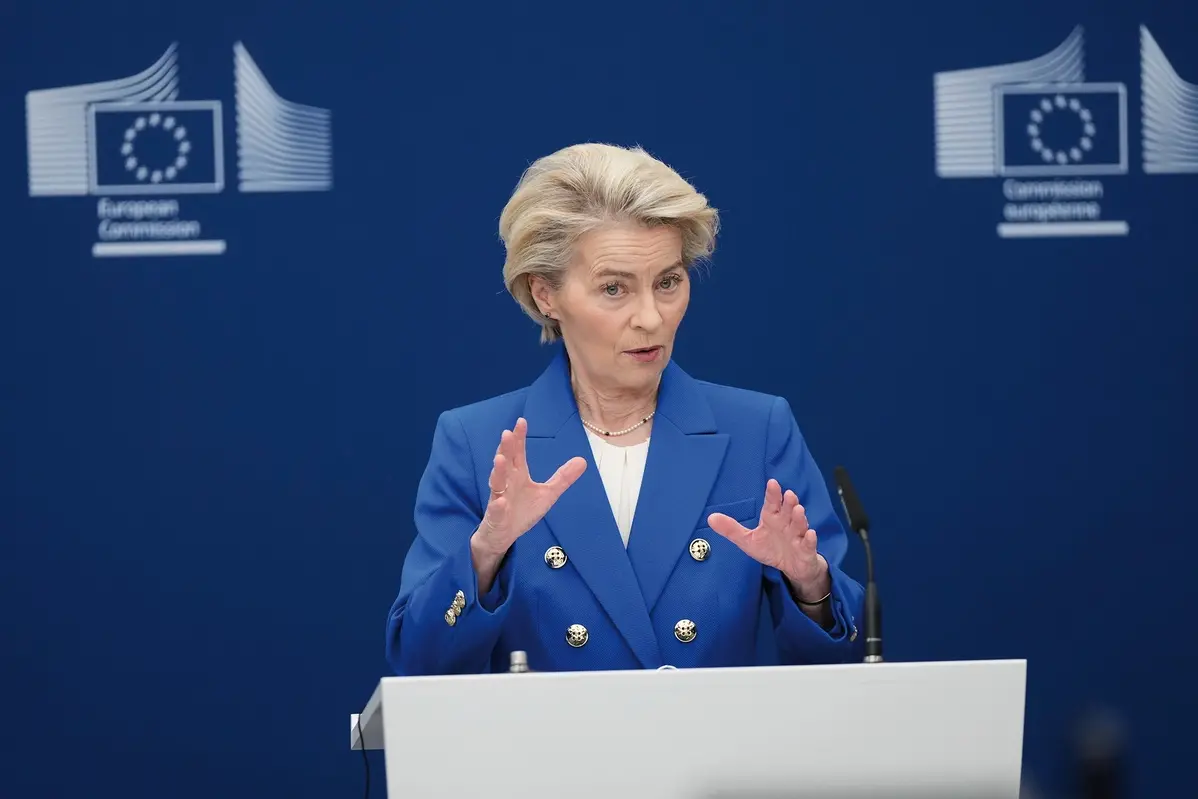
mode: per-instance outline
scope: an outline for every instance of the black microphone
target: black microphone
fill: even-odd
[[[866,560],[867,579],[865,589],[864,605],[865,663],[879,663],[883,661],[882,648],[881,609],[875,581],[872,552],[869,540],[869,520],[844,466],[835,466],[834,475],[838,493],[849,525],[858,535],[863,543]]]
[[[1119,799],[1125,795],[1126,781],[1125,731],[1122,719],[1109,709],[1096,708],[1079,719],[1073,734],[1073,743],[1077,772],[1077,779],[1082,799]]]

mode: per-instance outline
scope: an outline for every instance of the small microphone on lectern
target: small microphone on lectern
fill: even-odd
[[[849,526],[861,539],[865,550],[867,578],[865,589],[864,608],[865,657],[863,662],[870,663],[883,662],[882,650],[881,609],[874,576],[872,552],[869,539],[869,520],[845,468],[837,465],[834,470],[834,477],[837,489]]]

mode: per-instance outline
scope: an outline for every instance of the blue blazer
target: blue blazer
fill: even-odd
[[[560,346],[551,364],[530,387],[440,414],[415,504],[416,536],[403,566],[400,589],[386,623],[386,657],[397,675],[459,674],[507,671],[512,650],[524,650],[534,671],[747,666],[760,664],[758,630],[772,631],[778,662],[789,664],[861,661],[864,641],[857,631],[864,589],[839,569],[848,543],[822,478],[785,399],[693,379],[671,361],[663,372],[643,481],[627,549],[621,539],[571,391],[566,355]],[[544,481],[572,456],[585,456],[589,467],[536,526],[520,537],[509,551],[488,594],[479,595],[469,541],[481,520],[489,493],[487,482],[500,435],[522,416],[528,421],[527,460],[533,480]],[[777,570],[760,565],[706,525],[708,514],[721,511],[751,528],[757,523],[768,477],[797,493],[831,570],[833,627],[825,630],[800,611]],[[711,553],[700,561],[689,553],[694,539],[707,540]],[[565,551],[565,566],[551,567],[545,553],[555,545]],[[694,638],[675,635],[677,622],[694,622]]]

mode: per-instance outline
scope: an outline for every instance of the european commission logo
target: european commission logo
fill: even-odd
[[[95,257],[189,255],[219,255],[226,250],[226,241],[206,236],[199,222],[182,216],[181,196],[220,193],[226,189],[223,107],[219,100],[179,100],[177,46],[172,44],[157,61],[138,75],[106,82],[31,91],[25,96],[30,197],[99,196],[97,239],[92,248]],[[332,187],[332,144],[330,111],[285,100],[276,94],[242,42],[232,48],[236,128],[236,178],[238,191],[252,193],[329,191]]]
[[[1125,219],[1104,217],[1104,206],[1109,204],[1108,186],[1101,178],[1129,174],[1129,119],[1127,86],[1119,82],[1086,82],[1083,28],[1079,26],[1054,50],[1030,61],[938,73],[934,79],[936,173],[942,178],[1001,178],[1004,205],[997,231],[1002,238],[1081,236],[1125,236],[1131,228]],[[1140,26],[1142,170],[1147,174],[1198,173],[1198,87],[1181,79],[1146,26]]]

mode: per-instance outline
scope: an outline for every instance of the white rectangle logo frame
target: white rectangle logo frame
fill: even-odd
[[[95,103],[88,106],[89,164],[89,188],[92,195],[159,195],[217,193],[224,191],[224,154],[222,105],[219,100],[205,101],[167,101],[124,103],[120,102],[107,102]],[[98,175],[96,129],[96,116],[97,112],[143,110],[147,112],[192,111],[210,110],[213,114],[214,168],[214,181],[210,183],[196,183],[99,186]]]
[[[995,172],[999,177],[1037,177],[1044,178],[1111,175],[1125,175],[1129,172],[1127,94],[1126,86],[1120,82],[1092,83],[1074,83],[998,84],[993,87],[994,115]],[[1119,98],[1119,139],[1120,159],[1118,164],[1029,165],[1005,166],[1005,127],[1002,97],[1014,94],[1043,94],[1047,93],[1090,94],[1105,93],[1116,93]]]

